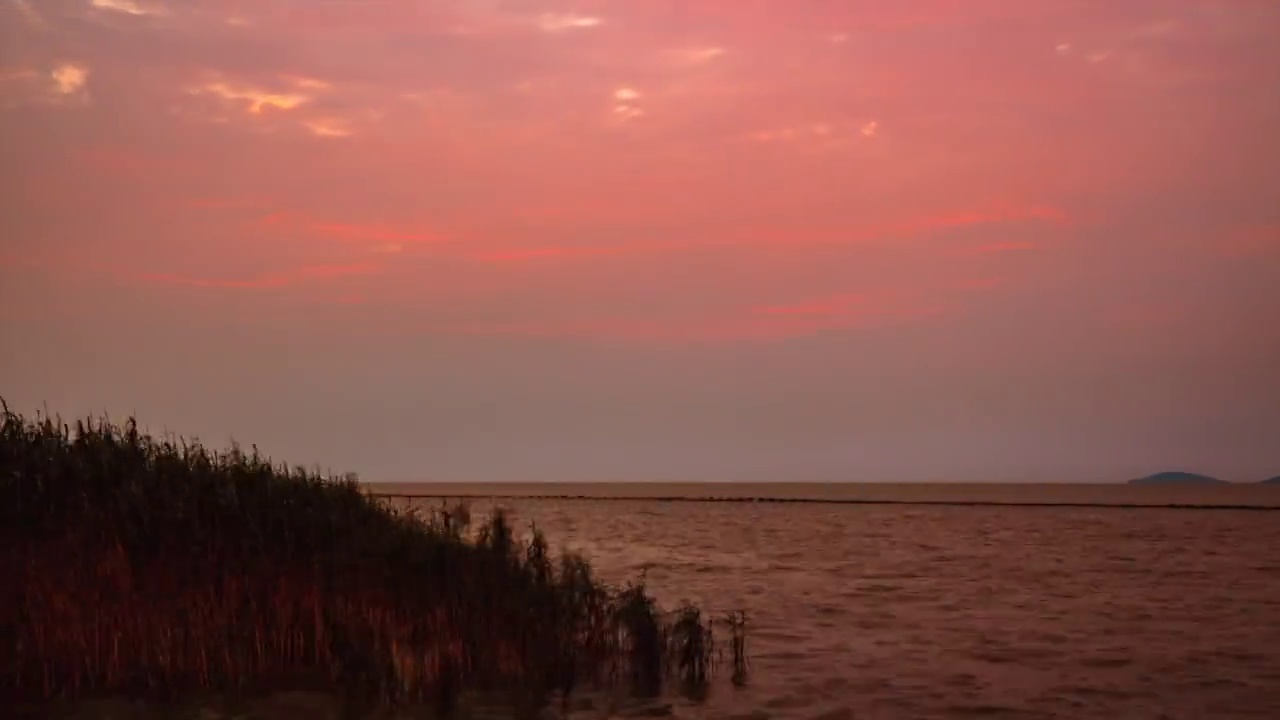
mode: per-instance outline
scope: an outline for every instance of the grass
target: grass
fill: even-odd
[[[0,705],[37,705],[110,696],[164,702],[199,696],[250,697],[280,691],[319,691],[340,695],[353,716],[371,708],[425,704],[446,715],[471,697],[495,699],[526,714],[585,689],[611,689],[656,697],[670,680],[692,694],[704,691],[717,662],[711,624],[692,606],[664,614],[640,583],[616,589],[597,580],[586,560],[570,554],[554,557],[540,531],[521,541],[501,510],[473,526],[465,507],[421,514],[370,497],[351,476],[334,478],[269,462],[255,448],[217,451],[179,439],[155,439],[130,420],[121,425],[93,417],[70,425],[44,415],[26,419],[4,407],[0,434],[0,694]],[[728,623],[735,684],[746,677],[744,626],[737,615]]]

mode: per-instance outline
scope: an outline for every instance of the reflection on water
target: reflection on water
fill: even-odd
[[[667,607],[688,599],[718,613],[741,608],[749,613],[753,677],[745,689],[718,682],[705,706],[675,701],[658,711],[680,717],[735,718],[874,718],[981,717],[1280,718],[1280,515],[1262,512],[1049,508],[975,508],[503,500],[521,521],[535,521],[552,539],[582,552],[610,581],[625,581],[645,572],[649,586]]]

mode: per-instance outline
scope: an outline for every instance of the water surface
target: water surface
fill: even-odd
[[[583,552],[607,579],[620,582],[645,572],[650,589],[668,607],[686,599],[718,612],[741,608],[749,612],[752,679],[743,690],[719,682],[703,705],[671,699],[670,713],[679,718],[917,718],[966,717],[1279,718],[1280,703],[1280,514],[1257,511],[1023,507],[967,507],[503,499],[521,522],[536,521],[552,540]]]

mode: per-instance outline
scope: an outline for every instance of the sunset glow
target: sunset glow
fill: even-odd
[[[1076,479],[1104,479],[1188,464],[1224,476],[1280,471],[1280,321],[1280,3],[1245,0],[1034,0],[576,2],[262,0],[3,0],[0,7],[0,394],[21,407],[132,412],[216,439],[233,434],[265,439],[267,450],[390,479]]]

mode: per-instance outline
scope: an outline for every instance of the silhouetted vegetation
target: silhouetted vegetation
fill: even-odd
[[[94,418],[67,425],[51,417],[24,418],[5,407],[0,439],[0,705],[107,696],[164,700],[207,694],[241,697],[287,689],[341,693],[351,707],[429,703],[445,714],[470,696],[496,699],[529,713],[585,688],[627,688],[638,695],[658,695],[666,679],[677,679],[687,691],[705,687],[713,665],[712,632],[696,608],[683,607],[671,623],[638,583],[618,590],[596,580],[588,563],[573,554],[554,559],[540,531],[521,541],[501,510],[473,527],[465,507],[422,514],[370,497],[350,475],[338,479],[270,463],[254,448],[217,451],[181,439],[153,439],[131,419],[122,426]],[[741,623],[731,623],[735,683],[746,673]]]

